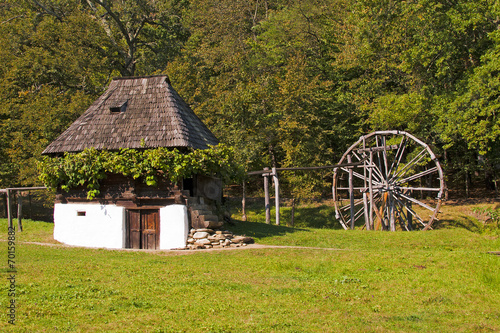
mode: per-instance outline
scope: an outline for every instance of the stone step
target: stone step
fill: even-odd
[[[212,211],[212,207],[208,205],[205,205],[198,204],[194,205],[191,205],[188,207],[192,209],[190,210],[205,210]]]
[[[212,221],[217,222],[219,221],[218,216],[214,215],[210,215],[206,214],[208,215],[199,215],[199,219],[202,221]]]
[[[191,213],[192,211],[192,216],[199,217],[197,216],[206,215],[213,215],[212,211],[210,210],[192,210]]]
[[[187,197],[187,202],[189,206],[198,205],[200,204],[199,199],[198,197]]]
[[[203,221],[207,228],[216,229],[222,227],[224,223],[219,221],[214,221],[207,220]]]

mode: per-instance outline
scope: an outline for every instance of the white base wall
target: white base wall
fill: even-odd
[[[54,239],[65,244],[72,245],[92,247],[121,248],[125,247],[125,208],[114,205],[86,204],[55,204],[54,211]]]
[[[87,204],[55,204],[54,209],[54,239],[65,244],[78,246],[112,248],[125,248],[126,240],[126,208],[113,205]],[[183,205],[170,205],[160,209],[160,249],[172,249],[185,247],[189,231],[189,227],[187,207]]]
[[[187,206],[175,204],[164,207],[160,209],[160,249],[172,249],[185,247],[189,231],[189,226],[187,208]]]

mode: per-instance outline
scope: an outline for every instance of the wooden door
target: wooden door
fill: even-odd
[[[159,228],[160,224],[159,217],[159,210],[151,210],[127,210],[127,248],[142,249],[159,249]]]

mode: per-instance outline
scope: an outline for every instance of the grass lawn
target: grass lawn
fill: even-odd
[[[297,212],[295,228],[262,224],[263,214],[256,205],[248,213],[251,222],[241,222],[230,228],[237,233],[252,236],[261,244],[292,245],[324,248],[320,249],[281,248],[202,252],[185,252],[181,255],[167,251],[150,252],[105,250],[31,244],[26,242],[58,243],[52,239],[52,223],[24,221],[25,231],[17,234],[16,259],[16,322],[14,326],[7,323],[8,290],[7,243],[1,242],[0,253],[4,253],[3,282],[0,288],[0,304],[4,311],[0,324],[1,332],[324,332],[500,332],[500,257],[486,252],[500,250],[500,241],[497,229],[488,229],[471,214],[471,208],[464,205],[442,207],[444,215],[436,230],[424,232],[376,232],[339,230],[332,220],[328,206],[301,206]],[[0,220],[3,240],[7,238],[6,220]],[[288,210],[284,208],[284,222]]]

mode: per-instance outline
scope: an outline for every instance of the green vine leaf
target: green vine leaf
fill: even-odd
[[[78,153],[66,153],[61,157],[44,157],[38,165],[39,178],[47,187],[69,191],[69,189],[84,186],[87,190],[87,197],[90,201],[100,194],[100,181],[106,178],[107,174],[117,174],[138,179],[149,186],[157,186],[160,177],[175,183],[183,178],[189,178],[196,174],[221,177],[225,181],[240,179],[243,177],[243,170],[241,166],[235,164],[234,152],[232,148],[220,144],[203,150],[191,150],[187,152],[180,152],[176,149],[160,148],[143,150],[123,149],[116,151],[101,151],[91,148]]]

